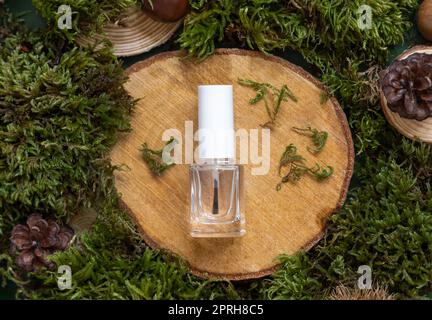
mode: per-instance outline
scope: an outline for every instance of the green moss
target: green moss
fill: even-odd
[[[80,236],[75,245],[66,252],[55,255],[51,258],[59,265],[68,265],[72,268],[73,289],[62,291],[57,288],[57,273],[47,271],[33,275],[31,282],[22,287],[19,292],[19,296],[34,299],[207,299],[238,298],[238,295],[229,282],[205,281],[199,279],[189,273],[186,266],[182,261],[164,253],[147,248],[136,231],[135,227],[124,213],[117,209],[116,199],[113,195],[110,201],[106,201],[99,212],[98,220],[90,233]]]
[[[33,4],[38,10],[47,23],[50,31],[47,35],[57,37],[57,36],[64,37],[70,40],[74,40],[77,35],[90,35],[101,32],[103,25],[110,21],[114,21],[125,9],[140,2],[136,0],[117,0],[113,1],[107,0],[98,1],[90,0],[82,0],[78,1],[74,0],[32,0]],[[72,13],[72,29],[60,29],[56,26],[61,15],[57,13],[61,5],[65,5],[70,6]]]
[[[4,212],[2,217],[14,222],[24,214],[34,211],[49,214],[54,214],[59,218],[66,217],[81,206],[89,206],[92,199],[103,196],[103,185],[111,178],[112,168],[105,156],[109,147],[115,140],[117,130],[125,130],[129,129],[128,116],[133,103],[122,86],[125,80],[121,66],[108,50],[93,53],[75,48],[60,54],[47,46],[36,37],[30,36],[18,36],[10,36],[0,50],[0,209]]]
[[[216,1],[206,1],[205,6],[202,1],[191,1],[193,7],[199,9],[194,11],[185,22],[185,29],[179,40],[181,47],[188,50],[190,56],[204,58],[213,53],[215,44],[225,37],[234,37],[243,45],[266,52],[278,49],[292,48],[302,53],[306,60],[316,65],[323,70],[328,63],[341,66],[345,65],[347,56],[367,63],[372,61],[385,62],[387,56],[388,46],[400,43],[403,39],[402,31],[410,25],[404,17],[407,8],[411,9],[419,4],[418,0],[402,0],[398,1],[380,0],[335,1],[329,0],[286,1],[270,0],[243,0],[234,2],[222,0]],[[357,22],[359,18],[358,10],[361,5],[368,5],[372,7],[374,23],[371,30],[361,30]]]
[[[355,173],[357,187],[350,191],[345,207],[330,219],[324,239],[309,252],[282,258],[282,268],[266,279],[239,283],[215,282],[198,279],[188,273],[184,263],[167,254],[146,248],[132,223],[118,207],[112,180],[113,170],[105,156],[118,131],[128,129],[128,115],[133,103],[122,88],[123,77],[120,65],[108,50],[97,53],[61,45],[64,34],[54,42],[58,48],[36,35],[8,36],[0,51],[0,109],[5,110],[0,117],[0,228],[5,236],[14,223],[33,211],[49,214],[65,219],[83,206],[91,206],[99,212],[98,220],[92,231],[79,237],[69,250],[52,257],[57,263],[71,265],[73,273],[73,289],[64,291],[57,290],[56,273],[45,271],[29,275],[20,275],[7,251],[7,237],[1,242],[0,273],[18,282],[20,297],[32,298],[141,299],[231,298],[302,299],[325,298],[334,287],[340,284],[355,288],[359,275],[356,271],[361,264],[371,266],[373,283],[386,286],[400,298],[413,297],[430,297],[432,289],[432,192],[430,184],[432,173],[432,149],[425,144],[404,139],[386,123],[379,106],[377,87],[377,73],[386,61],[389,46],[402,42],[404,31],[408,28],[418,1],[408,0],[337,3],[313,0],[290,2],[269,0],[215,1],[195,0],[191,3],[196,10],[186,21],[185,29],[179,40],[192,56],[203,58],[212,53],[217,42],[230,35],[245,45],[265,51],[281,48],[294,48],[322,71],[322,78],[346,111],[355,142],[357,154]],[[353,13],[360,4],[370,4],[374,9],[374,28],[365,33],[357,30]],[[51,22],[55,21],[53,5],[44,13]]]
[[[392,146],[392,153],[383,152],[376,158],[368,158],[359,173],[365,183],[352,193],[348,203],[341,212],[331,218],[326,236],[316,247],[304,256],[287,258],[281,270],[274,274],[263,290],[263,295],[271,297],[298,297],[300,289],[307,285],[301,292],[306,297],[324,297],[329,292],[321,288],[332,288],[341,283],[355,288],[359,275],[356,270],[363,264],[372,267],[372,281],[387,286],[391,292],[399,294],[399,298],[408,297],[417,297],[429,294],[432,290],[432,190],[430,185],[432,164],[431,148],[424,145],[403,139],[402,144]],[[320,286],[310,284],[312,279],[319,282]]]
[[[428,294],[432,289],[431,257],[432,237],[431,225],[432,213],[429,181],[431,177],[430,147],[403,139],[387,124],[380,109],[377,83],[378,72],[387,59],[389,46],[402,42],[404,32],[419,1],[356,1],[336,3],[329,1],[314,1],[292,2],[256,0],[239,2],[222,22],[227,21],[224,36],[231,36],[248,46],[265,52],[279,49],[292,48],[299,51],[307,61],[318,67],[323,73],[322,80],[339,100],[347,114],[358,155],[356,171],[356,177],[360,182],[358,189],[352,191],[343,210],[331,219],[325,240],[307,254],[284,258],[282,268],[264,283],[260,291],[263,298],[321,298],[327,296],[328,289],[342,283],[354,288],[359,276],[356,271],[360,265],[366,264],[372,267],[374,283],[383,284],[402,298]],[[225,6],[219,0],[202,6],[185,25],[185,30],[179,42],[193,56],[203,58],[212,53],[215,42],[224,37],[215,37],[202,25],[213,20],[198,18],[212,15],[209,11]],[[364,32],[358,29],[356,11],[361,4],[371,5],[373,12],[373,28]],[[199,39],[206,39],[206,46],[189,46],[189,40],[196,45],[201,43]]]
[[[108,48],[97,52],[75,48],[64,45],[57,47],[36,34],[28,33],[22,28],[20,23],[0,7],[0,23],[8,27],[3,31],[7,36],[0,47],[0,231],[4,241],[12,226],[31,212],[39,212],[45,215],[53,215],[64,220],[82,206],[89,206],[96,199],[104,197],[106,185],[111,181],[113,168],[106,156],[110,146],[114,143],[118,131],[129,130],[129,113],[134,103],[122,86],[126,79],[121,65]]]
[[[4,41],[7,37],[21,31],[23,31],[23,21],[17,17],[12,15],[5,6],[4,6],[0,4],[0,43]]]
[[[264,280],[264,285],[261,290],[262,298],[267,299],[285,300],[286,299],[314,299],[323,287],[318,280],[313,278],[311,272],[311,264],[308,258],[303,252],[295,256],[285,256],[280,258],[281,264],[281,268],[273,274],[271,278]]]

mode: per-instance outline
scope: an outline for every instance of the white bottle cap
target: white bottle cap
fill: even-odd
[[[199,129],[198,133],[199,145],[199,159],[205,159],[226,158],[235,159],[235,141],[233,111],[233,89],[232,85],[202,85],[198,87],[198,99]]]

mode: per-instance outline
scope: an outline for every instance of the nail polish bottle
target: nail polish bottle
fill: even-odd
[[[199,129],[197,135],[199,143],[195,162],[190,168],[190,212],[191,236],[204,238],[237,237],[245,235],[245,220],[241,211],[242,207],[242,166],[235,164],[235,141],[233,107],[233,89],[231,85],[203,85],[198,87],[198,115]]]

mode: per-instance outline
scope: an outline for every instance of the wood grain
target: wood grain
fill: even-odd
[[[120,16],[116,22],[107,24],[103,30],[105,34],[97,34],[92,37],[79,37],[77,41],[80,46],[92,46],[96,41],[100,41],[105,38],[109,39],[112,42],[114,54],[121,57],[126,57],[140,54],[148,51],[166,42],[182,24],[182,20],[171,23],[167,23],[156,21],[149,17],[141,8],[135,7],[130,7],[125,13]]]
[[[238,280],[261,277],[272,273],[278,266],[277,256],[310,249],[322,236],[328,217],[343,205],[352,174],[354,157],[352,141],[345,115],[335,99],[330,99],[324,104],[319,103],[324,87],[304,70],[281,59],[255,52],[233,49],[219,49],[216,54],[201,63],[184,60],[178,52],[164,53],[133,65],[127,71],[130,77],[126,87],[133,97],[140,98],[132,119],[132,132],[123,135],[111,153],[113,163],[126,165],[127,169],[116,172],[116,186],[121,194],[124,207],[135,220],[140,228],[144,239],[152,247],[166,249],[182,257],[188,262],[193,273],[203,277],[222,278]],[[166,128],[176,128],[184,134],[184,121],[189,120],[194,121],[194,130],[197,130],[197,86],[201,84],[234,84],[235,128],[258,129],[268,118],[263,104],[252,106],[247,102],[255,93],[250,89],[236,84],[239,77],[264,82],[270,82],[277,86],[287,84],[299,99],[298,103],[290,101],[283,103],[278,118],[277,125],[271,134],[271,168],[267,175],[251,175],[251,168],[258,166],[252,164],[244,165],[245,191],[243,209],[246,219],[246,235],[240,238],[216,239],[194,239],[189,236],[189,186],[188,165],[176,165],[168,170],[162,178],[155,178],[141,158],[139,148],[145,141],[153,148],[163,147],[162,134]],[[278,193],[275,188],[278,182],[277,165],[282,152],[289,143],[294,143],[310,164],[318,163],[333,165],[335,172],[331,178],[321,184],[308,176],[297,183],[287,184]],[[305,150],[311,143],[309,138],[296,134],[290,129],[294,126],[299,127],[311,126],[329,132],[329,139],[325,148],[319,156],[312,155]]]
[[[386,117],[389,122],[398,132],[407,137],[413,140],[419,140],[427,143],[432,144],[432,116],[424,120],[420,121],[413,119],[407,119],[402,117],[397,113],[392,111],[387,105],[386,97],[381,89],[380,94],[381,104],[383,111]],[[415,53],[425,53],[432,54],[432,46],[416,46],[401,54],[396,60],[401,60],[405,59],[411,55]]]

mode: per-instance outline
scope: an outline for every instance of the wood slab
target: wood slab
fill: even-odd
[[[402,117],[397,113],[392,111],[387,105],[387,101],[385,96],[382,90],[380,90],[381,105],[385,116],[390,124],[400,133],[406,137],[413,140],[419,140],[427,143],[432,144],[432,117],[427,118],[424,120],[420,121],[413,119],[407,119]],[[407,58],[411,55],[415,53],[423,53],[432,54],[432,46],[416,46],[401,54],[396,60],[402,60]]]
[[[134,6],[127,9],[115,22],[106,24],[103,29],[104,33],[93,35],[93,37],[79,37],[77,40],[78,44],[85,47],[94,45],[95,42],[99,42],[106,38],[111,41],[113,47],[113,51],[116,56],[125,57],[132,56],[147,52],[156,47],[163,44],[170,39],[175,32],[182,24],[182,20],[175,22],[167,23],[154,20],[150,17],[139,7]]]
[[[256,52],[233,49],[218,49],[215,55],[200,63],[183,59],[179,52],[164,53],[133,65],[127,71],[130,78],[125,86],[132,96],[140,99],[133,115],[131,132],[123,135],[112,151],[112,164],[126,165],[127,169],[116,172],[116,185],[122,196],[123,205],[139,226],[144,239],[151,247],[166,249],[186,260],[194,274],[205,277],[237,280],[262,277],[273,272],[278,266],[277,257],[282,254],[293,254],[301,250],[308,250],[322,237],[328,217],[343,205],[353,170],[354,154],[351,136],[345,115],[338,104],[333,98],[322,104],[320,100],[324,87],[308,73],[282,59]],[[189,234],[189,165],[176,165],[168,170],[159,179],[153,176],[141,158],[140,147],[146,141],[154,149],[163,147],[162,134],[167,128],[176,128],[184,134],[185,121],[190,120],[194,122],[194,130],[197,130],[197,86],[201,84],[234,84],[235,128],[256,129],[268,119],[263,103],[251,106],[248,101],[255,94],[251,89],[237,84],[238,77],[264,82],[269,82],[279,87],[284,84],[288,85],[298,98],[298,104],[292,101],[284,102],[279,113],[276,127],[271,133],[271,168],[267,175],[251,175],[251,169],[257,165],[244,165],[244,193],[243,212],[246,218],[246,235],[240,238],[208,239],[194,239]],[[316,162],[333,166],[335,171],[332,177],[321,183],[306,175],[300,182],[285,184],[279,193],[275,188],[280,179],[276,170],[281,155],[288,143],[293,143],[312,166]],[[326,146],[319,156],[311,155],[306,149],[311,143],[310,138],[296,134],[290,129],[294,126],[299,127],[311,126],[329,132],[329,138]]]

